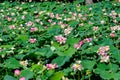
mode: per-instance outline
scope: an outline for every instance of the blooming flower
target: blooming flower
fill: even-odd
[[[66,35],[70,34],[73,28],[69,27],[68,28],[64,30],[65,35]]]
[[[11,25],[10,24],[9,29],[16,29],[15,25]]]
[[[109,56],[107,55],[105,56],[101,56],[101,58],[100,62],[108,62],[109,60]]]
[[[22,77],[18,80],[25,80],[25,77]]]
[[[87,42],[93,41],[92,40],[92,38],[86,38],[82,41]]]
[[[28,60],[24,60],[26,61],[20,61],[20,64],[23,66],[27,66],[28,64]]]
[[[78,45],[79,44],[81,46],[85,43],[83,41],[79,41]]]
[[[98,54],[101,55],[104,53],[107,54],[105,52],[109,50],[110,49],[109,46],[102,46],[104,47],[100,47],[98,50]]]
[[[61,35],[57,35],[59,36],[55,36],[55,38],[57,41],[58,42],[61,44],[66,42],[66,38]]]
[[[110,49],[109,46],[104,46],[99,48],[97,54],[98,52],[98,56],[99,54],[101,59],[100,62],[108,62],[109,60],[109,55],[107,53],[109,50]]]
[[[95,31],[99,30],[98,29],[98,26],[94,26],[93,29]]]
[[[74,44],[74,48],[76,49],[80,49],[78,48],[82,47],[78,44]]]
[[[54,69],[58,67],[59,66],[55,63],[53,64],[46,64],[47,69],[49,70],[50,69]]]
[[[36,38],[30,38],[29,41],[31,43],[35,43],[37,41]]]
[[[74,71],[79,70],[80,72],[83,68],[81,62],[82,61],[76,61],[75,65],[74,63],[72,67],[74,70]]]
[[[114,33],[110,33],[111,38],[112,37],[115,37],[115,34]]]
[[[16,69],[14,72],[15,75],[18,76],[21,74],[20,70]]]
[[[37,27],[33,27],[29,29],[31,30],[29,31],[34,32],[38,30],[38,28]]]
[[[30,20],[29,23],[28,21],[26,25],[28,26],[32,26],[33,24],[32,20],[31,22]]]
[[[77,49],[79,49],[84,43],[81,39],[81,42],[80,40],[78,44],[74,44],[74,48]]]
[[[12,18],[7,16],[7,20],[10,21],[12,20]]]

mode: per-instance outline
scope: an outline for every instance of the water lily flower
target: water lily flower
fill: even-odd
[[[39,29],[37,27],[33,27],[31,28],[30,29],[31,32],[35,32]]]
[[[55,38],[57,41],[58,42],[61,44],[66,42],[66,38],[61,35],[57,35],[59,36],[55,36]]]
[[[50,69],[54,69],[58,67],[59,66],[55,63],[53,64],[46,64],[47,69],[49,70]]]
[[[100,62],[108,62],[109,60],[109,56],[107,55],[105,56],[101,56],[101,58]]]
[[[22,77],[18,80],[25,80],[25,77]]]
[[[36,38],[30,38],[29,41],[31,43],[35,43],[37,41]]]
[[[18,76],[21,74],[21,71],[17,69],[14,71],[14,73],[17,77]]]
[[[74,71],[79,70],[80,72],[83,68],[81,62],[82,61],[76,61],[76,63],[74,63],[72,67],[74,70]]]
[[[25,24],[28,26],[32,26],[34,24],[32,23],[34,22],[30,21]]]

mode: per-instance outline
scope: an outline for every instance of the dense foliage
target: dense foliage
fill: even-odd
[[[0,4],[0,80],[58,80],[98,80],[96,79],[103,80],[120,80],[120,3],[114,2],[102,2],[86,6],[82,6],[76,2],[72,3],[49,2],[37,3],[23,3],[15,2],[13,3],[5,2]]]

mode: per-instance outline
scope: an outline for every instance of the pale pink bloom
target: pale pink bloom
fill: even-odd
[[[77,18],[74,16],[72,16],[72,19],[75,20]]]
[[[62,19],[59,14],[56,14],[56,19]]]
[[[37,27],[33,27],[31,28],[30,29],[31,32],[35,32],[39,29]]]
[[[47,69],[50,70],[48,69],[53,69],[58,68],[58,66],[55,62],[54,64],[46,64]]]
[[[22,77],[18,80],[25,80],[25,77]]]
[[[79,41],[78,45],[79,44],[81,46],[85,43],[83,41]]]
[[[91,42],[92,40],[92,38],[87,38],[82,41],[86,42]]]
[[[61,28],[64,28],[69,25],[67,24],[61,24]]]
[[[53,18],[54,18],[54,14],[52,13],[50,13],[50,17]]]
[[[98,26],[94,26],[93,29],[95,31],[99,30],[98,29]]]
[[[111,27],[112,32],[113,31],[118,30],[120,30],[120,26],[116,25],[118,26],[115,26]]]
[[[116,16],[117,14],[115,11],[111,11],[111,14],[112,16]]]
[[[61,44],[66,42],[66,38],[61,35],[57,35],[59,36],[55,36],[55,38],[57,41],[58,42]]]
[[[112,21],[115,23],[119,22],[115,19]]]
[[[112,37],[115,37],[115,34],[114,33],[110,33],[111,38]]]
[[[71,14],[74,16],[77,16],[77,14],[75,13]]]
[[[100,47],[98,50],[98,54],[104,54],[105,53],[110,49],[109,46],[102,46],[104,47]]]
[[[78,48],[82,47],[78,44],[74,44],[74,48],[76,49],[80,49]]]
[[[25,19],[26,17],[24,15],[20,18]]]
[[[51,25],[55,25],[56,23],[57,22],[52,22]]]
[[[108,46],[103,47],[105,48],[105,52],[106,51],[110,50],[110,47]]]
[[[107,55],[105,56],[101,56],[101,58],[100,62],[108,62],[109,60],[109,56]]]
[[[28,60],[24,60],[26,61],[20,61],[20,64],[23,66],[27,66],[28,64]]]
[[[88,18],[85,17],[83,17],[82,20],[84,21]]]
[[[66,22],[67,21],[73,20],[70,18],[66,18]]]
[[[30,38],[29,41],[31,43],[35,43],[37,41],[36,38]]]
[[[7,16],[7,20],[10,21],[13,19],[9,17],[8,18]]]
[[[105,52],[100,52],[99,51],[98,55],[104,56],[108,54]]]
[[[34,20],[38,23],[40,22],[40,19],[38,19]]]
[[[79,43],[78,44],[74,44],[74,48],[77,49],[78,49],[85,43],[83,41],[79,41]]]
[[[82,14],[78,14],[78,17],[81,18],[82,16]]]
[[[60,22],[57,23],[60,25],[62,25],[64,23],[60,21]]]
[[[70,34],[73,28],[71,27],[69,27],[64,30],[65,35],[66,35]]]
[[[16,69],[14,72],[15,75],[18,76],[21,74],[20,70]]]
[[[10,25],[9,28],[12,29],[16,29],[15,25]]]
[[[76,64],[73,64],[72,68],[73,68],[75,72],[77,70],[81,71],[83,69],[81,64],[79,64],[75,63]]]
[[[50,19],[47,21],[51,23],[53,21]]]
[[[28,26],[32,26],[33,24],[32,20],[31,22],[30,20],[29,23],[28,21],[26,25]]]
[[[49,26],[44,26],[45,29],[49,28],[47,27]]]
[[[92,24],[94,23],[90,21],[87,23]]]

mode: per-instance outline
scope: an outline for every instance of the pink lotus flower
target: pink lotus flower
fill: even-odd
[[[33,24],[32,20],[31,22],[30,20],[29,23],[28,21],[26,25],[28,26],[32,26]]]
[[[73,29],[72,27],[69,27],[64,30],[65,35],[66,35],[70,34]]]
[[[25,80],[25,77],[22,77],[18,80]]]
[[[55,63],[56,64],[46,64],[47,69],[49,70],[50,69],[54,69],[58,67],[59,66]]]
[[[55,36],[55,38],[57,41],[58,42],[61,44],[66,42],[66,38],[61,35],[57,36]]]
[[[93,29],[95,31],[97,31],[99,27],[98,26],[94,26]]]
[[[81,40],[78,44],[81,46],[84,44],[83,40],[82,42]]]
[[[102,46],[104,47],[100,47],[98,50],[98,54],[101,54],[106,52],[110,49],[109,46]]]
[[[79,70],[80,72],[83,68],[81,62],[82,61],[76,61],[75,65],[74,63],[72,67],[74,70],[74,71]]]
[[[47,21],[51,23],[53,21],[50,19]]]
[[[33,27],[31,28],[30,29],[31,32],[35,32],[39,29],[37,27]]]
[[[11,25],[10,24],[9,29],[16,29],[15,25]]]
[[[82,66],[78,64],[75,64],[71,67],[75,70],[73,71],[77,70],[81,70],[80,71],[82,70]]]
[[[16,69],[14,72],[15,75],[18,76],[21,74],[20,70]]]
[[[86,42],[91,42],[92,40],[92,38],[87,38],[82,41]]]
[[[49,28],[47,27],[49,26],[44,26],[45,29]]]
[[[74,44],[74,48],[76,49],[80,49],[78,48],[82,47],[78,44]]]
[[[7,16],[7,20],[10,21],[13,19],[9,17],[8,18]]]
[[[100,62],[108,62],[109,60],[109,56],[107,55],[105,56],[101,56],[101,58]]]
[[[79,43],[78,44],[74,44],[74,48],[77,49],[78,49],[85,43],[83,41],[79,41]]]
[[[37,41],[36,38],[30,38],[29,41],[31,43],[35,43]]]
[[[110,33],[111,38],[112,37],[115,37],[115,34],[114,33]]]

